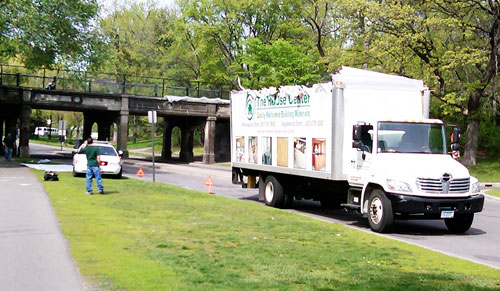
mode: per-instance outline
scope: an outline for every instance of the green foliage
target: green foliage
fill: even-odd
[[[162,71],[167,68],[162,66],[161,58],[173,41],[165,34],[169,32],[170,24],[174,17],[171,11],[165,8],[160,9],[152,7],[148,7],[143,4],[133,4],[130,8],[120,7],[101,21],[100,26],[104,34],[108,40],[110,56],[105,63],[101,64],[100,68],[115,74],[128,74],[133,75],[156,76],[162,75]]]
[[[492,159],[496,159],[500,158],[500,126],[494,123],[490,120],[484,120],[480,125],[480,131],[478,144],[480,150],[487,153]]]
[[[311,66],[316,66],[317,58],[314,53],[310,56],[310,46],[306,41],[297,41],[309,37],[305,27],[300,24],[301,18],[299,14],[300,5],[299,1],[286,0],[276,1],[259,0],[255,1],[240,1],[234,0],[228,1],[214,0],[194,1],[180,2],[181,11],[188,30],[197,36],[202,45],[198,47],[201,66],[200,78],[207,81],[212,80],[218,82],[231,82],[236,85],[236,78],[241,77],[244,82],[248,79],[250,86],[286,84],[294,81],[304,83],[317,78],[318,68],[311,70]],[[273,64],[266,64],[267,53],[272,54]],[[284,59],[290,56],[292,64],[285,64]],[[260,82],[261,77],[266,80]]]
[[[252,88],[259,88],[273,86],[278,87],[284,84],[296,84],[311,85],[319,80],[321,76],[321,71],[318,62],[318,56],[308,50],[299,44],[293,44],[288,41],[281,39],[276,40],[272,44],[264,45],[261,40],[255,38],[250,38],[246,43],[247,50],[242,59],[246,65],[250,76],[246,84]]]
[[[128,290],[215,290],[280,289],[285,290],[340,289],[345,290],[420,289],[496,289],[500,283],[498,270],[343,226],[260,205],[158,183],[145,182],[134,179],[104,179],[106,195],[85,196],[85,179],[73,178],[70,173],[61,173],[59,182],[43,182],[71,251],[82,275],[99,289]],[[44,172],[35,171],[41,181]]]
[[[0,61],[12,59],[21,59],[24,64],[30,67],[50,66],[55,64],[80,65],[88,64],[99,58],[102,47],[101,38],[94,26],[98,10],[98,6],[96,0],[43,0],[39,1],[23,0],[5,0],[0,7]]]

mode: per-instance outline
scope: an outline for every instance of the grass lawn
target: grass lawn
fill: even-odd
[[[29,140],[30,143],[34,143],[48,145],[56,146],[60,147],[61,145],[60,140],[59,142],[58,136],[53,136],[49,141],[48,137],[39,137],[39,139],[35,139],[35,138]],[[71,148],[73,147],[73,143],[71,143],[71,144],[67,142],[65,146],[65,147],[69,147]]]
[[[487,190],[486,192],[487,194],[495,196],[500,197],[500,190],[493,189],[491,190]]]
[[[491,159],[487,160],[478,160],[476,165],[468,167],[471,175],[479,179],[480,182],[500,182],[500,161],[496,159]]]
[[[185,290],[254,289],[308,290],[313,289],[389,289],[400,290],[411,289],[426,290],[447,289],[452,290],[500,288],[500,271],[392,240],[281,210],[163,184],[129,179],[105,179],[104,184],[107,195],[85,195],[84,178],[72,178],[71,173],[60,173],[60,181],[43,183],[60,222],[63,232],[82,275],[99,288],[125,290],[154,290],[177,289]],[[41,180],[44,172],[32,170]]]
[[[152,144],[151,138],[147,139],[149,140],[137,140],[136,144],[129,140],[127,143],[127,149],[132,149],[147,148],[151,148]],[[158,147],[159,148],[161,152],[161,149],[163,141],[161,136],[159,137],[155,137],[155,151]]]
[[[231,162],[222,162],[220,163],[215,163],[214,165],[218,166],[227,167],[231,167]]]
[[[135,151],[129,153],[134,156],[139,156],[147,158],[151,158],[152,155],[151,142],[149,142],[149,148],[140,147],[141,149],[145,149],[139,152]],[[193,147],[193,153],[195,157],[202,157],[204,153],[204,148],[201,146],[195,146],[197,147]],[[155,142],[155,156],[161,156],[162,150],[162,145]],[[172,146],[171,149],[173,156],[179,156],[180,148],[179,146]]]

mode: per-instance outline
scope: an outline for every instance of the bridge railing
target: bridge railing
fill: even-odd
[[[201,88],[204,86],[211,87],[210,84],[205,84],[200,81],[180,80],[158,77],[152,77],[125,75],[116,75],[107,73],[91,72],[54,70],[42,69],[35,72],[23,66],[9,65],[0,65],[0,85],[44,89],[56,77],[56,90],[69,91],[87,93],[123,94],[154,97],[161,97],[167,95],[197,97],[220,98],[228,99],[229,95],[229,88],[220,87],[216,89],[211,89]]]

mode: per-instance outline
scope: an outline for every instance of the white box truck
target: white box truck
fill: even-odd
[[[318,199],[323,207],[342,207],[358,211],[368,218],[371,229],[377,232],[388,232],[396,219],[443,219],[451,232],[466,232],[473,222],[474,213],[482,211],[485,196],[480,194],[478,180],[470,175],[467,169],[450,155],[444,122],[429,118],[430,91],[421,80],[417,80],[347,67],[343,67],[337,74],[332,75],[332,81],[310,87],[299,86],[235,91],[231,92],[231,160],[234,184],[259,188],[259,200],[273,207],[287,207],[296,199]],[[458,150],[459,129],[453,129],[451,149]]]

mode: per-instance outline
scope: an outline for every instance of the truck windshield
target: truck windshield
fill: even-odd
[[[412,153],[435,154],[446,154],[447,150],[444,125],[440,124],[414,123],[404,122],[379,122],[378,127],[378,141],[377,152],[382,153]]]

